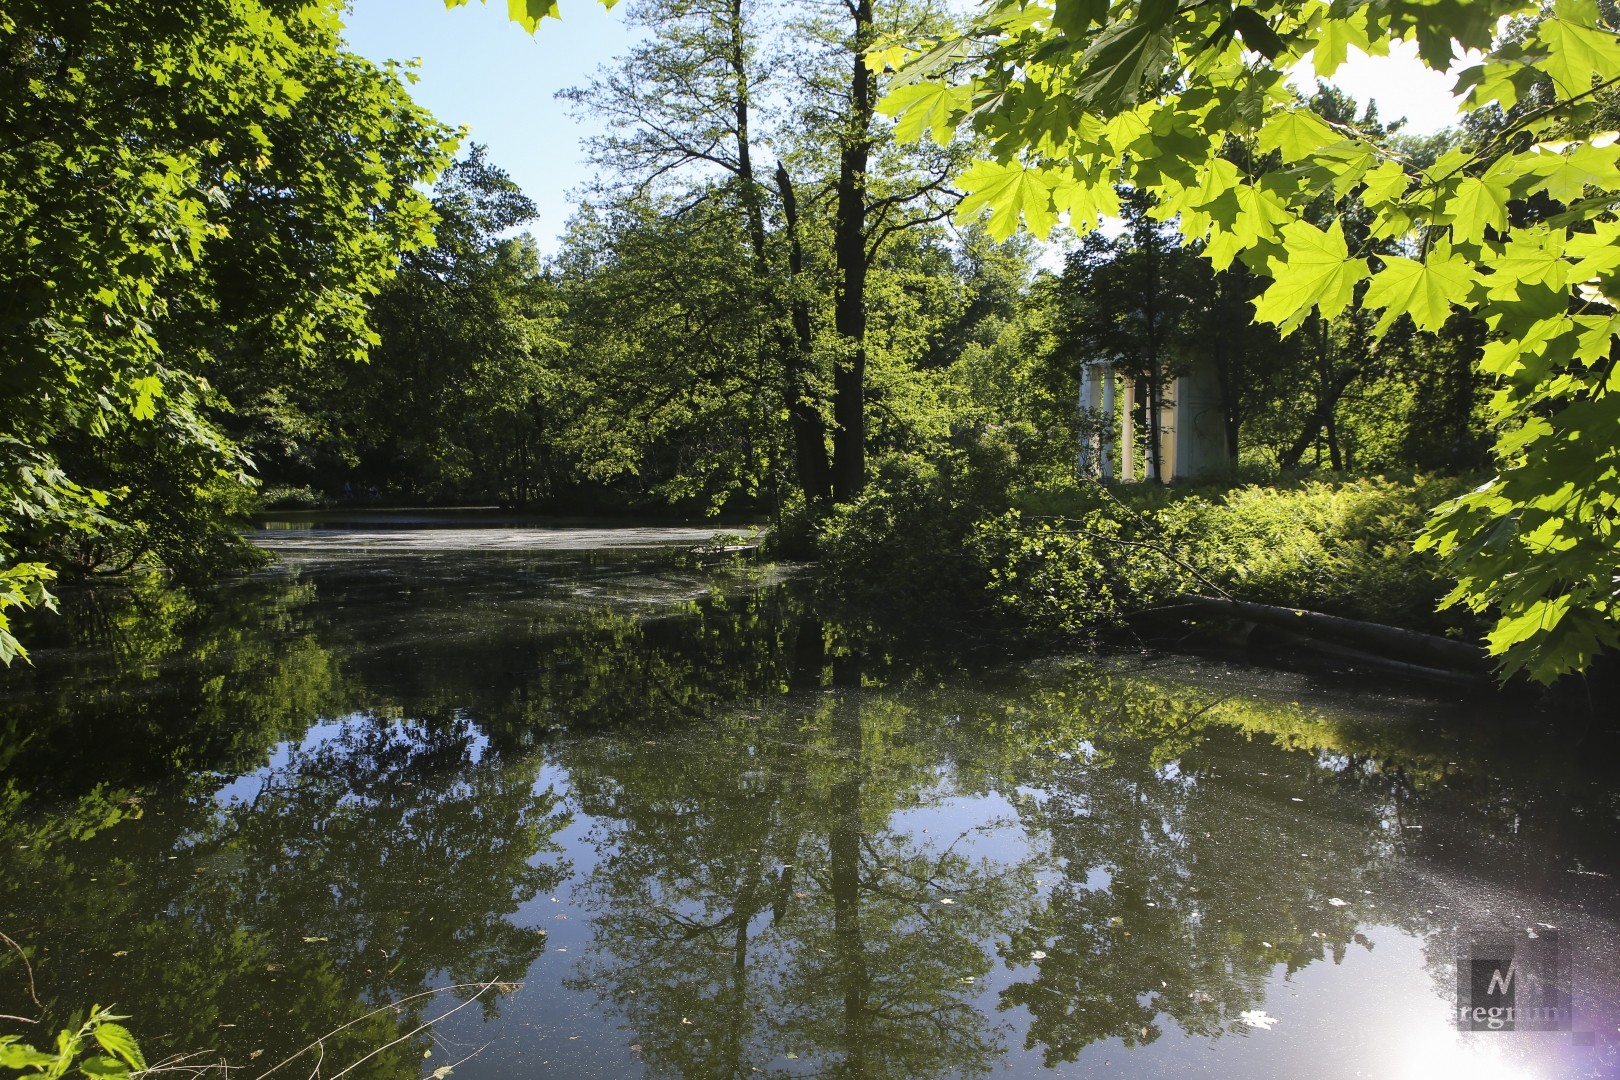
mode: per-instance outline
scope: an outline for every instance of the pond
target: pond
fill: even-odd
[[[98,1001],[128,1014],[149,1055],[238,1066],[233,1075],[455,1077],[1553,1077],[1611,1075],[1620,1026],[1620,810],[1611,737],[1576,718],[1364,680],[1299,675],[1163,654],[1031,658],[974,638],[920,645],[833,617],[794,569],[691,553],[700,533],[448,526],[428,519],[385,529],[332,523],[263,533],[278,567],[205,592],[139,586],[75,592],[63,617],[32,625],[36,665],[0,676],[0,929],[27,949],[33,983],[14,955],[0,959],[0,1013],[59,1018]],[[1519,1004],[1567,991],[1572,1031],[1459,1031],[1457,983],[1515,956]]]

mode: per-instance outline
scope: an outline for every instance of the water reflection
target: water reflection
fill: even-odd
[[[1031,878],[962,852],[950,837],[923,836],[903,818],[940,795],[937,748],[928,745],[905,706],[861,692],[859,663],[850,655],[805,668],[802,649],[795,681],[801,686],[829,675],[827,692],[793,698],[798,708],[734,717],[702,739],[678,738],[656,756],[630,744],[606,755],[596,743],[571,743],[563,753],[581,809],[598,823],[590,838],[599,862],[577,892],[594,919],[590,953],[567,986],[591,994],[639,1037],[640,1055],[656,1074],[742,1077],[794,1059],[816,1062],[817,1072],[833,1076],[898,1077],[988,1074],[1002,1055],[1002,1033],[977,1006],[978,983],[993,966],[992,942],[1001,924],[1029,909]],[[823,640],[813,624],[800,631],[813,645]]]
[[[216,803],[205,798],[177,801],[156,788],[122,802],[141,815],[79,842],[53,834],[52,823],[10,817],[4,836],[9,856],[0,901],[12,933],[33,945],[33,967],[47,1013],[60,1017],[91,1001],[115,1001],[145,1022],[151,1049],[166,1052],[228,1049],[231,1061],[279,1060],[375,1003],[443,986],[506,979],[525,970],[544,948],[545,933],[511,918],[517,907],[565,880],[569,868],[551,837],[569,821],[556,792],[535,790],[529,763],[476,752],[475,735],[466,723],[436,729],[367,717],[319,733]],[[324,1048],[336,1060],[354,1060],[417,1026],[431,1001],[343,1031]],[[369,1075],[396,1075],[423,1057],[426,1039],[410,1040],[377,1059]],[[5,1011],[30,1016],[11,985]],[[486,1015],[495,1016],[497,998],[485,996]]]
[[[1593,735],[1483,717],[1477,704],[1362,695],[1190,661],[970,661],[914,650],[814,612],[802,589],[772,570],[648,553],[434,553],[307,563],[203,596],[156,588],[81,595],[0,698],[0,928],[28,945],[43,1008],[57,1017],[92,1001],[115,1001],[157,1053],[210,1050],[243,1067],[275,1062],[372,1007],[449,984],[524,983],[423,1032],[438,1000],[378,1012],[324,1045],[327,1075],[383,1046],[354,1076],[419,1076],[481,1049],[456,1075],[977,1076],[1129,1062],[1134,1075],[1168,1075],[1196,1065],[1261,1075],[1387,1075],[1448,1059],[1548,1076],[1584,1060],[1563,1044],[1467,1043],[1446,1025],[1459,932],[1558,922],[1583,952],[1577,1005],[1594,1024],[1616,1024],[1614,791]],[[0,1014],[37,1015],[15,960],[0,960]]]

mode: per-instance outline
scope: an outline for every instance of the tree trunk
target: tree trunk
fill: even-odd
[[[769,280],[764,215],[751,157],[751,85],[747,68],[747,48],[741,0],[731,0],[726,12],[729,35],[727,60],[733,72],[737,174],[741,189],[741,196],[747,217],[750,240],[762,285]]]
[[[1489,669],[1489,656],[1481,646],[1422,632],[1300,609],[1191,594],[1178,596],[1173,606],[1145,611],[1143,615],[1206,614],[1223,614],[1281,628],[1291,633],[1309,635],[1412,663],[1459,671],[1482,672]]]
[[[1486,324],[1481,320],[1459,316],[1464,321],[1454,341],[1455,351],[1443,392],[1447,403],[1446,413],[1448,430],[1446,442],[1447,458],[1457,468],[1478,468],[1486,464],[1489,458],[1483,449],[1488,445],[1487,433],[1484,428],[1475,426],[1475,400],[1479,384],[1477,363],[1481,356],[1486,336]]]
[[[1221,400],[1223,427],[1229,464],[1235,469],[1239,458],[1244,407],[1241,389],[1245,381],[1248,338],[1229,335],[1217,321],[1207,327]],[[1230,298],[1234,292],[1241,296],[1251,293],[1244,285],[1247,280],[1242,274],[1240,262],[1235,267],[1215,274],[1211,310],[1216,313],[1231,311]],[[1240,301],[1247,311],[1246,302]]]
[[[1138,228],[1138,236],[1145,259],[1140,292],[1142,309],[1144,339],[1146,343],[1148,390],[1147,410],[1148,432],[1148,476],[1154,483],[1162,485],[1166,480],[1162,453],[1163,375],[1164,370],[1161,315],[1159,300],[1164,284],[1162,278],[1162,262],[1158,235],[1150,228]]]
[[[835,325],[842,347],[834,368],[834,449],[832,465],[834,498],[841,503],[856,499],[864,486],[866,469],[864,380],[867,313],[865,290],[868,270],[867,233],[867,174],[872,146],[871,125],[875,108],[875,86],[864,56],[873,36],[873,0],[853,0],[849,7],[854,19],[853,52],[850,109],[840,159],[834,238],[837,284],[835,303]]]
[[[1319,391],[1316,406],[1294,443],[1279,458],[1279,467],[1284,470],[1295,469],[1305,453],[1317,440],[1336,408],[1337,403],[1359,373],[1353,367],[1334,378],[1325,381]]]
[[[802,288],[803,250],[795,188],[785,167],[778,165],[775,177],[783,206],[789,249],[789,300],[791,335],[784,342],[784,390],[788,407],[798,483],[811,508],[825,504],[832,498],[831,469],[827,454],[825,425],[809,384],[809,365],[812,352],[812,328],[809,301]]]

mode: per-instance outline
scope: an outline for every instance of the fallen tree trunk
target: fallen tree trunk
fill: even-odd
[[[1300,609],[1185,593],[1168,606],[1143,610],[1142,615],[1186,616],[1200,614],[1239,617],[1261,625],[1274,626],[1293,634],[1313,637],[1420,666],[1475,673],[1486,673],[1490,667],[1489,656],[1481,646],[1416,631]]]
[[[1339,661],[1362,670],[1398,675],[1404,678],[1465,688],[1477,689],[1491,685],[1492,680],[1488,672],[1483,670],[1462,671],[1455,668],[1421,665],[1356,648],[1342,643],[1284,630],[1271,624],[1260,625],[1249,623],[1256,631],[1270,636],[1269,644],[1333,661]]]

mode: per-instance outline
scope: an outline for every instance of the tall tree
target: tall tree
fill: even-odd
[[[876,79],[864,55],[886,24],[915,33],[943,26],[938,12],[926,6],[861,2],[841,6],[833,13],[807,5],[764,12],[751,3],[645,0],[630,11],[652,35],[589,86],[563,96],[608,118],[609,130],[592,148],[609,177],[604,187],[620,198],[651,193],[670,198],[670,212],[680,216],[721,201],[733,205],[753,258],[755,317],[772,331],[762,343],[778,366],[782,413],[787,417],[795,486],[811,506],[855,497],[864,482],[867,439],[868,277],[884,244],[900,231],[942,218],[951,199],[945,183],[953,160],[945,151],[899,151],[875,115]],[[775,160],[768,186],[757,162]],[[767,77],[767,72],[791,72],[790,80]]]
[[[735,228],[734,205],[704,202],[677,216],[668,212],[668,203],[641,199],[602,211],[588,210],[575,217],[556,266],[567,312],[562,328],[572,405],[564,421],[563,446],[587,480],[623,489],[632,498],[646,493],[670,501],[695,501],[704,509],[764,500],[773,482],[772,465],[781,459],[781,382],[773,351],[779,326],[760,319],[758,280],[750,267],[746,236]]]
[[[331,355],[360,356],[374,339],[365,304],[392,272],[398,251],[428,241],[428,207],[415,186],[443,164],[450,134],[410,101],[399,71],[379,68],[341,49],[340,0],[209,0],[187,5],[115,5],[85,0],[18,0],[0,14],[0,211],[12,225],[0,239],[0,288],[8,298],[0,326],[0,610],[42,596],[43,581],[72,561],[117,554],[184,558],[163,531],[138,527],[154,512],[137,488],[149,450],[157,449],[184,512],[204,510],[195,526],[220,527],[198,488],[241,486],[245,464],[218,430],[208,370],[221,351],[240,346],[295,365]],[[9,660],[18,648],[0,621],[0,659]],[[81,466],[76,476],[59,467],[70,456]]]
[[[763,12],[754,0],[642,0],[630,6],[629,19],[651,32],[612,67],[600,71],[592,86],[566,90],[559,96],[607,122],[607,131],[589,145],[604,174],[604,188],[621,198],[684,190],[690,206],[722,196],[733,200],[743,215],[752,263],[754,296],[744,302],[771,324],[770,347],[781,356],[780,390],[789,414],[796,482],[808,501],[819,502],[830,494],[830,466],[825,445],[826,427],[810,378],[813,331],[805,280],[805,236],[795,178],[780,160],[769,180],[755,172],[763,104],[773,89],[760,49],[768,33]],[[786,235],[785,252],[768,235],[766,200],[778,198]],[[778,276],[788,288],[772,287]]]
[[[948,25],[943,6],[930,2],[838,0],[797,21],[798,61],[802,90],[797,105],[797,160],[822,162],[820,169],[832,178],[834,201],[830,225],[833,261],[832,438],[832,491],[835,502],[853,501],[865,486],[867,441],[868,280],[874,262],[884,245],[899,233],[945,219],[957,200],[947,181],[961,162],[962,147],[952,144],[908,149],[894,142],[891,125],[877,116],[878,76],[869,55],[881,39],[937,33]]]
[[[544,275],[533,238],[510,234],[535,216],[534,205],[476,144],[441,176],[433,191],[436,244],[403,256],[397,274],[373,302],[378,341],[366,364],[332,365],[303,385],[257,381],[256,370],[234,373],[243,385],[227,392],[260,405],[245,436],[270,475],[294,483],[312,483],[335,493],[346,483],[367,488],[374,484],[413,498],[494,500],[518,505],[550,493],[544,459],[555,392],[560,312],[556,286]]]
[[[864,55],[875,42],[872,0],[845,0],[849,16],[847,69],[850,73],[847,101],[839,132],[839,152],[833,239],[836,264],[835,323],[841,346],[834,360],[834,414],[833,492],[836,500],[849,501],[858,495],[865,482],[865,386],[867,313],[866,286],[870,261],[868,249],[868,172],[874,147],[873,123],[877,89]]]

